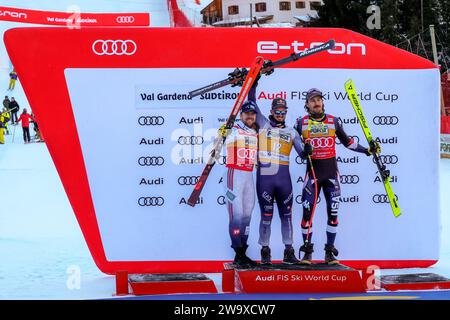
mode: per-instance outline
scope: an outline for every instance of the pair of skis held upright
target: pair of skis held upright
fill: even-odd
[[[191,97],[192,97],[229,85],[242,85],[240,92],[225,125],[225,129],[231,129],[242,106],[250,90],[258,75],[263,74],[268,75],[272,73],[274,68],[320,52],[335,48],[335,41],[331,40],[321,45],[301,52],[296,54],[294,53],[288,57],[274,62],[270,61],[266,61],[261,57],[257,57],[248,71],[245,69],[237,69],[231,73],[227,79],[218,82],[190,92]],[[201,192],[214,165],[220,154],[225,138],[219,135],[216,140],[209,159],[188,201],[189,206],[195,206],[200,196]],[[374,148],[375,144],[362,109],[352,80],[345,83],[345,88],[362,128],[370,147]],[[392,190],[390,183],[390,172],[386,168],[378,154],[374,153],[373,156],[384,185],[394,216],[397,217],[402,214],[395,195]]]

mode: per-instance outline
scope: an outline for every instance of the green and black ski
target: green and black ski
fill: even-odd
[[[345,83],[345,87],[346,91],[358,118],[361,126],[370,148],[375,148],[375,142],[370,131],[367,120],[363,112],[353,81],[350,79]],[[401,214],[401,210],[397,200],[397,198],[392,189],[390,182],[390,172],[383,163],[379,155],[375,152],[373,152],[374,161],[376,164],[384,185],[393,213],[395,217],[399,217]]]

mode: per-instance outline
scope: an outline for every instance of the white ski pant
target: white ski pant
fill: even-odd
[[[251,217],[255,203],[255,188],[252,171],[245,171],[232,168],[227,168],[226,175],[226,191],[225,196],[229,218],[229,232],[232,244],[231,245],[232,248],[236,248],[246,246],[249,234]]]

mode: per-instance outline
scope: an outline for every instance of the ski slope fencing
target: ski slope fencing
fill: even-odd
[[[102,271],[110,273],[120,270],[135,272],[211,272],[221,270],[223,261],[232,259],[224,194],[223,164],[215,166],[195,209],[185,205],[206,160],[218,127],[226,120],[239,88],[225,88],[192,99],[187,92],[227,77],[232,68],[248,66],[257,55],[276,60],[331,39],[336,39],[337,48],[291,64],[260,80],[257,101],[267,115],[271,99],[278,96],[286,98],[289,106],[287,122],[293,124],[296,118],[304,115],[304,95],[309,88],[318,86],[325,94],[325,108],[328,113],[341,117],[347,133],[366,146],[360,126],[345,93],[344,82],[353,78],[373,134],[381,142],[383,158],[392,174],[392,186],[404,213],[399,219],[394,219],[372,158],[349,151],[341,145],[337,146],[342,191],[337,246],[340,250],[340,260],[354,266],[408,267],[429,266],[439,259],[440,224],[439,199],[439,71],[430,61],[350,31],[338,29],[147,29],[116,30],[112,29],[71,30],[45,28],[32,30],[9,30],[4,38],[11,58],[19,73],[25,90],[45,136],[49,150],[95,262]],[[294,235],[296,249],[301,245],[300,221],[302,209],[300,196],[306,164],[293,151],[291,158],[291,174],[294,186]],[[322,259],[326,225],[325,202],[322,195],[314,219],[315,258]],[[249,252],[252,257],[259,257],[258,235],[259,211],[256,204],[250,229]],[[278,216],[274,214],[271,244],[274,259],[281,259],[283,250]],[[59,108],[48,110],[46,94],[50,89]],[[40,44],[34,53],[24,49],[24,45]],[[116,46],[106,45],[105,39],[114,39]],[[42,64],[33,63],[37,53],[41,58]],[[52,84],[45,81],[46,76],[54,80]],[[237,51],[236,40],[243,45]]]

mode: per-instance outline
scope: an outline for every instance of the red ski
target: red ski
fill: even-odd
[[[258,76],[264,64],[264,59],[261,57],[257,57],[248,72],[245,79],[239,94],[230,115],[227,120],[225,128],[230,130],[233,126],[237,116],[254,82]],[[216,139],[209,159],[192,193],[188,200],[188,204],[193,207],[195,206],[200,196],[202,190],[210,173],[220,154],[225,139],[223,136],[219,135]]]

